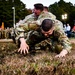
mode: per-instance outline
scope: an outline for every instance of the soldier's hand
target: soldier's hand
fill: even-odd
[[[58,58],[65,57],[68,52],[67,50],[63,50],[59,53],[61,54],[56,55],[55,58]]]
[[[21,38],[20,41],[21,41],[20,48],[19,47],[18,52],[20,52],[22,55],[22,53],[27,54],[29,49],[29,47],[23,38]]]

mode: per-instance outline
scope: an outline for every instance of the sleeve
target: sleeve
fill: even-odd
[[[20,38],[21,37],[25,37],[25,33],[29,32],[29,31],[38,29],[40,27],[35,23],[25,23],[23,24],[22,24],[15,28],[16,40]]]
[[[22,20],[20,20],[17,24],[16,22],[16,26],[18,26],[25,23],[29,22],[34,21],[34,17],[35,19],[34,14],[32,14],[25,16],[26,17]]]
[[[63,25],[60,21],[56,21],[55,24],[55,29],[58,34],[59,34],[59,38],[58,39],[61,44],[62,44],[63,48],[64,49],[68,51],[70,54],[72,46],[70,41],[68,37],[66,35],[61,25]]]
[[[45,19],[49,19],[56,20],[56,16],[49,12],[45,12],[43,11],[40,15],[36,21],[32,21],[39,25],[41,25],[42,21]]]

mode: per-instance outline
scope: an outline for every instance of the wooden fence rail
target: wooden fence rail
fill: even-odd
[[[0,39],[0,43],[14,43],[12,39]]]

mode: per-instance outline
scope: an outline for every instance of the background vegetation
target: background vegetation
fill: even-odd
[[[24,19],[26,15],[30,14],[30,10],[26,8],[26,5],[22,2],[19,0],[14,0],[14,3],[13,0],[0,0],[0,26],[3,21],[5,25],[5,27],[12,27],[13,25],[13,7],[15,7],[15,19],[17,23],[20,19]]]
[[[56,53],[52,52],[51,51],[47,49],[41,50],[33,50],[29,51],[29,54],[25,55],[21,54],[17,52],[18,48],[17,47],[14,43],[8,43],[10,42],[6,43],[0,43],[0,75],[75,75],[75,43],[75,39],[70,39],[71,43],[73,41],[74,43],[72,43],[73,49],[72,47],[72,52],[69,54],[64,58],[65,57],[61,58],[55,58]]]
[[[57,19],[58,19],[64,23],[64,22],[69,23],[70,23],[71,26],[73,26],[75,22],[75,3],[74,6],[71,2],[67,3],[63,0],[60,0],[58,3],[56,2],[53,4],[49,6],[49,11],[50,11],[54,14],[56,15]],[[66,13],[68,15],[66,20],[62,20],[62,17],[61,16]]]
[[[25,4],[19,0],[14,0],[14,3],[13,0],[0,0],[0,27],[3,21],[5,25],[5,27],[12,27],[13,25],[13,11],[12,7],[15,6],[15,19],[17,23],[20,19],[24,19],[26,15],[30,14],[31,12],[32,14],[31,9],[27,9],[26,6],[26,2]],[[66,21],[66,22],[66,23],[70,23],[71,26],[73,26],[75,21],[75,4],[74,6],[71,2],[67,3],[63,0],[58,1],[60,2],[55,2],[55,3],[49,6],[49,12],[52,12],[55,16],[56,14],[57,19],[61,20],[64,24],[64,22]],[[67,13],[68,15],[67,19],[66,20],[64,21],[65,20],[62,20],[61,15],[64,14]]]

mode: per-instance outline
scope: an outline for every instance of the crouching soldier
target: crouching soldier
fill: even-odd
[[[48,46],[50,49],[51,50],[56,51],[54,52],[58,51],[60,53],[55,56],[56,57],[62,57],[67,56],[65,55],[71,52],[71,47],[72,49],[71,44],[68,38],[65,34],[63,30],[63,29],[60,24],[63,24],[61,22],[56,20],[57,21],[53,21],[50,19],[45,19],[41,22],[43,23],[39,26],[36,24],[30,25],[32,24],[26,25],[24,25],[20,27],[15,29],[17,35],[18,35],[17,39],[18,39],[20,43],[20,48],[19,46],[18,53],[19,51],[22,55],[22,53],[27,54],[29,52],[30,48],[30,46],[35,46],[33,45],[38,46],[36,45],[40,46],[44,46],[44,47]]]

